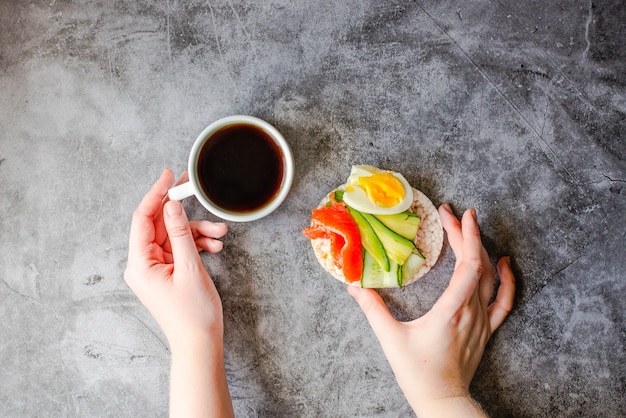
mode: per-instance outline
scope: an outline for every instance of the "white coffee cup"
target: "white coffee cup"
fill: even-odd
[[[234,115],[217,120],[202,131],[192,146],[188,162],[189,181],[170,189],[168,195],[171,200],[181,200],[193,195],[211,213],[227,221],[242,222],[257,220],[270,214],[284,201],[292,185],[294,174],[294,162],[292,153],[288,144],[278,130],[265,121],[255,117],[243,115]]]

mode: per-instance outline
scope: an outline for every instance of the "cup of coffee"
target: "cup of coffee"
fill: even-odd
[[[294,162],[290,147],[278,130],[265,121],[252,116],[237,115],[226,117],[215,121],[202,131],[193,144],[188,161],[189,181],[169,189],[168,195],[171,200],[180,200],[194,195],[208,211],[225,220],[237,222],[246,222],[259,219],[270,214],[284,201],[292,185],[294,174]]]

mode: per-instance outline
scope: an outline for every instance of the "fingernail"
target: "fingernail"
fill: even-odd
[[[216,253],[221,252],[224,246],[223,242],[218,240],[215,240],[210,243],[212,252]]]
[[[477,217],[476,210],[472,208],[471,207],[470,212],[471,216],[475,219],[473,220],[477,220]]]
[[[511,260],[510,256],[504,256],[503,258],[506,263],[510,266],[511,266]]]
[[[452,212],[452,210],[449,204],[447,203],[445,203],[440,206],[445,210],[449,212]]]
[[[180,202],[176,201],[168,201],[166,204],[166,208],[165,208],[168,215],[173,217],[176,216],[180,216],[182,213],[182,205]]]
[[[347,292],[353,297],[356,297],[359,290],[357,290],[358,288],[358,286],[348,285],[346,287]]]

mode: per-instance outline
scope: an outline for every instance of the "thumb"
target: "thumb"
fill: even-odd
[[[397,322],[390,312],[382,299],[378,293],[372,289],[355,286],[347,286],[348,293],[354,298],[361,308],[365,315],[371,327],[380,341],[382,335],[391,328],[396,326]]]
[[[187,216],[181,203],[177,201],[169,201],[165,203],[164,212],[164,222],[169,237],[174,263],[184,263],[195,260],[198,255],[197,249]]]

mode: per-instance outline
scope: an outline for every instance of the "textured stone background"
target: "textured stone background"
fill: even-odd
[[[626,8],[622,1],[285,1],[1,1],[0,6],[0,416],[166,416],[169,354],[162,332],[123,282],[130,214],[165,166],[182,173],[192,141],[207,124],[222,116],[240,113],[263,117],[282,131],[292,146],[298,167],[294,187],[285,204],[271,216],[251,224],[231,224],[222,254],[203,257],[223,297],[226,322],[226,366],[238,417],[407,416],[410,410],[361,311],[339,283],[321,270],[300,230],[307,225],[310,210],[329,189],[345,180],[352,164],[365,163],[399,171],[437,203],[450,202],[459,213],[470,206],[477,209],[485,243],[494,258],[510,253],[519,280],[515,309],[489,345],[471,389],[490,414],[500,417],[626,416],[625,324],[626,98]],[[427,311],[446,286],[455,260],[447,248],[432,273],[404,290],[381,292],[398,319],[413,319]],[[186,207],[195,218],[212,218],[191,198]]]

